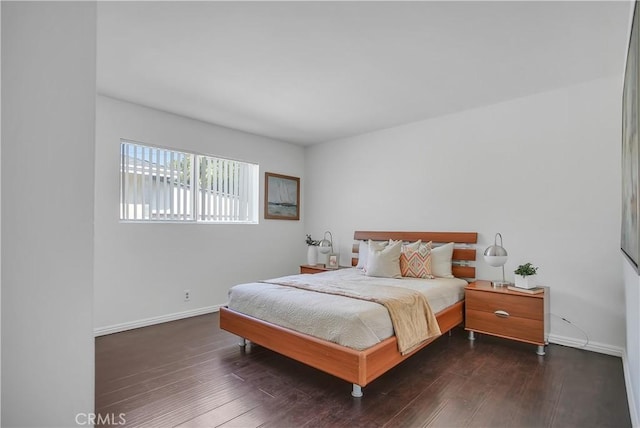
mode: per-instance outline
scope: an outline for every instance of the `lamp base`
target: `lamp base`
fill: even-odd
[[[492,281],[491,283],[493,288],[505,287],[510,285],[514,285],[512,283],[505,281]]]

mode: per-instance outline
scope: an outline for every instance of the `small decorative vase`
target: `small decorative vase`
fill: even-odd
[[[535,288],[535,281],[536,275],[523,276],[515,274],[515,286],[521,288],[528,289]]]
[[[317,247],[313,245],[309,245],[311,246],[308,246],[307,257],[307,264],[312,266],[317,264],[318,258],[317,251]]]

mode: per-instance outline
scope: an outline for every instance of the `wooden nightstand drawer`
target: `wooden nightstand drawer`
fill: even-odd
[[[323,264],[319,264],[317,265],[300,265],[300,273],[303,274],[315,274],[323,272],[346,268],[347,267],[341,266],[337,268],[329,268],[327,267]]]
[[[466,305],[468,309],[473,310],[487,312],[492,314],[498,310],[505,311],[512,317],[525,318],[542,321],[544,314],[543,299],[524,296],[509,295],[480,291],[468,290],[466,296]]]
[[[507,338],[514,338],[535,344],[544,344],[544,324],[542,320],[537,320],[512,316],[497,315],[493,312],[479,311],[467,308],[465,324],[466,328],[482,333],[487,333]]]
[[[303,274],[316,274],[318,273],[327,271],[328,269],[323,266],[325,265],[301,265],[300,268],[300,273]]]

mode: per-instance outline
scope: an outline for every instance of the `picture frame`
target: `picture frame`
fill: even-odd
[[[296,177],[273,173],[265,172],[264,219],[291,220],[300,220],[300,178]]]
[[[640,273],[639,267],[640,259],[640,153],[638,137],[639,117],[640,110],[639,101],[639,95],[640,85],[639,81],[640,65],[640,18],[638,14],[638,3],[637,0],[634,4],[634,10],[624,77],[624,82],[622,102],[622,193],[621,232],[621,250],[637,272]]]
[[[326,264],[326,268],[331,269],[338,269],[339,267],[339,254],[338,254],[333,253],[328,255],[327,263]]]

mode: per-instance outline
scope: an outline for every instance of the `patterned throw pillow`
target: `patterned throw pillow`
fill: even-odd
[[[425,244],[418,241],[416,243],[405,245],[400,257],[400,267],[402,277],[425,278],[433,278],[431,263],[431,241]]]

